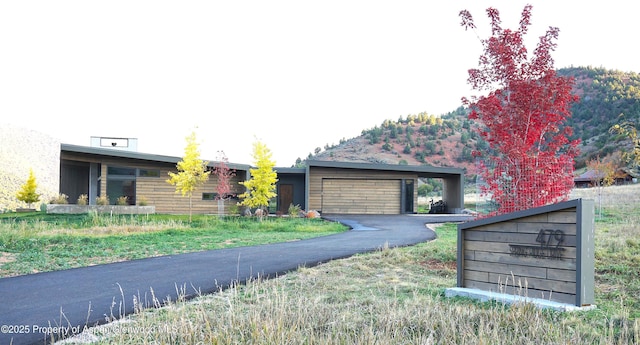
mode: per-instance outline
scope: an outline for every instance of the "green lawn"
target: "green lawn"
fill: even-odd
[[[224,248],[290,241],[332,234],[346,230],[346,226],[317,219],[291,218],[269,218],[259,221],[255,218],[233,217],[219,218],[215,216],[195,216],[190,224],[187,216],[153,215],[114,216],[93,214],[77,215],[60,215],[11,213],[0,215],[0,277],[63,269],[157,256]]]

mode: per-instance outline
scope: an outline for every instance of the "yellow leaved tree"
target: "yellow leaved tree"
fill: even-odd
[[[35,175],[32,169],[30,169],[29,176],[27,180],[20,190],[16,195],[17,199],[28,204],[28,208],[31,208],[31,204],[40,201],[40,194],[36,193],[37,185]]]
[[[168,183],[176,186],[176,193],[180,193],[184,196],[188,196],[189,200],[189,222],[192,218],[192,196],[195,189],[203,184],[208,180],[210,172],[206,170],[208,163],[200,159],[199,145],[196,140],[196,135],[193,131],[186,139],[187,144],[185,148],[183,159],[176,164],[178,172],[176,173],[169,172],[170,177],[167,181]]]
[[[610,132],[613,133],[621,134],[627,137],[631,140],[631,149],[627,152],[623,152],[623,158],[634,167],[640,166],[640,137],[638,131],[635,124],[631,121],[623,121],[621,124],[617,124],[610,128]],[[624,113],[619,116],[624,118]]]
[[[259,209],[260,219],[262,219],[262,215],[266,214],[270,199],[277,195],[275,191],[277,179],[277,173],[273,170],[275,163],[272,159],[272,154],[265,144],[257,140],[253,145],[253,157],[256,168],[251,168],[250,173],[251,177],[248,181],[240,182],[247,189],[245,193],[238,196],[243,199],[240,204],[246,207]]]
[[[605,187],[611,186],[615,181],[616,164],[611,159],[603,160],[599,157],[590,160],[587,164],[588,169],[592,172],[591,180],[593,185],[596,190],[598,198],[598,217],[602,218],[602,197]]]

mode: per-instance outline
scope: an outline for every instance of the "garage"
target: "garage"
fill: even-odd
[[[443,178],[443,199],[447,204],[448,212],[455,212],[463,208],[463,169],[443,168],[428,166],[417,166],[370,163],[325,161],[307,161],[305,176],[305,209],[318,211],[322,214],[411,214],[417,212],[417,184],[419,178]]]
[[[327,213],[356,214],[397,214],[401,213],[402,179],[359,179],[337,178],[322,178],[322,212]]]

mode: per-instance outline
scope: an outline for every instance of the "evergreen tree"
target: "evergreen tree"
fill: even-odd
[[[31,208],[31,204],[40,201],[40,194],[36,193],[37,186],[36,179],[34,173],[32,169],[30,169],[29,176],[27,180],[24,185],[22,185],[21,189],[16,196],[18,200],[24,202],[28,204],[28,208]]]

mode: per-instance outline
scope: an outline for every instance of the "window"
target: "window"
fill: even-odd
[[[206,192],[202,193],[202,200],[216,200],[217,196],[218,198],[218,193],[212,192]],[[228,195],[228,197],[224,200],[239,200],[239,199],[236,194],[231,194],[233,195]]]
[[[129,205],[136,205],[136,169],[132,168],[115,166],[109,166],[107,169],[107,188],[106,192],[111,204],[115,204],[116,200],[121,197],[126,197]]]
[[[138,176],[141,177],[160,177],[160,170],[156,169],[138,169]]]
[[[202,200],[215,200],[218,194],[216,193],[202,193]]]
[[[129,140],[125,138],[100,138],[100,146],[105,147],[129,147]]]
[[[129,179],[130,180],[122,179],[111,179],[109,178],[107,182],[107,195],[111,204],[115,204],[118,198],[123,197],[127,197],[127,203],[130,205],[135,205],[136,201],[135,196],[135,180]]]
[[[107,169],[107,173],[108,175],[129,176],[135,176],[136,172],[135,168],[120,167],[114,166],[109,166]]]

